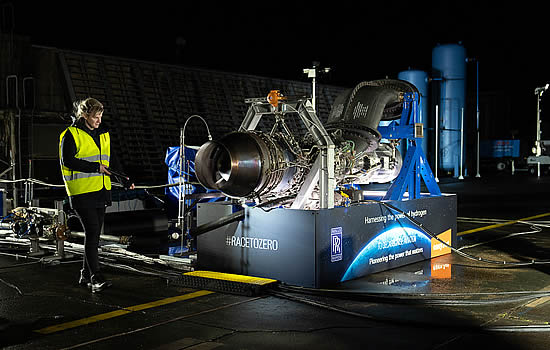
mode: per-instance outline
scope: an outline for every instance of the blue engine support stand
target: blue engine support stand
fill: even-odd
[[[383,199],[386,200],[402,200],[406,191],[408,190],[408,199],[415,199],[420,198],[421,180],[423,180],[431,196],[440,196],[441,192],[425,155],[422,149],[423,131],[423,125],[416,122],[417,118],[418,106],[420,102],[418,92],[404,94],[403,99],[403,108],[401,117],[398,124],[395,120],[387,126],[381,126],[377,128],[383,138],[392,139],[403,139],[407,143],[406,154],[403,160],[402,168],[398,176],[391,185]]]

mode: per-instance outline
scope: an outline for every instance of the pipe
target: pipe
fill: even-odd
[[[314,76],[312,83],[312,100],[313,104],[312,107],[315,112],[316,112],[316,79]]]
[[[196,227],[197,228],[192,228],[189,232],[191,236],[195,237],[199,235],[203,234],[221,227],[230,224],[230,223],[244,219],[245,215],[245,211],[241,210],[232,214],[222,217],[216,220]]]
[[[330,133],[338,129],[342,130],[342,138],[355,142],[355,153],[374,151],[378,147],[381,136],[377,129],[381,120],[392,120],[400,118],[403,106],[402,98],[404,93],[414,92],[418,93],[418,89],[412,84],[404,80],[388,79],[367,81],[359,84],[352,89],[347,90],[336,97],[326,124],[326,130]]]
[[[439,125],[438,127],[439,121],[439,105],[435,105],[435,119],[436,117],[435,124],[435,172],[435,181],[439,183],[438,175],[437,177],[438,171],[438,160],[439,144],[438,146],[439,138],[439,134],[438,136],[439,130]]]
[[[123,244],[128,244],[132,237],[130,236],[115,236],[111,235],[101,234],[99,238],[100,238],[100,240],[106,241]],[[81,238],[85,238],[85,233],[80,231],[66,231],[67,234],[71,237]]]
[[[32,104],[31,108],[30,125],[29,131],[30,133],[30,138],[33,139],[34,111],[36,103],[34,77],[24,77],[22,81],[23,93],[23,108],[29,109],[29,103],[28,98],[28,88],[29,82],[31,82]],[[32,203],[34,195],[34,182],[26,182],[25,186],[26,196],[26,201],[30,207]],[[29,166],[28,173],[28,179],[32,178],[32,161],[34,150],[31,141],[30,146],[28,154],[28,162]]]
[[[185,123],[183,128],[180,128],[180,138],[179,161],[179,177],[178,198],[178,219],[177,224],[180,230],[183,232],[184,226],[184,217],[185,195],[185,187],[186,189],[185,180],[185,175],[183,171],[184,167],[185,157],[185,141],[184,137],[185,127],[189,119]],[[183,236],[182,234],[181,246],[183,247]]]
[[[11,171],[12,169],[11,165],[9,164],[8,163],[8,168],[6,169],[1,173],[0,174],[0,178],[5,174]]]
[[[463,130],[464,122],[464,108],[462,108],[461,111],[461,119],[460,138],[460,161],[459,168],[460,170],[458,179],[462,180],[463,178],[464,180],[463,173],[463,140],[464,128]]]
[[[543,87],[539,87],[535,89],[535,94],[537,97],[537,115],[536,130],[537,136],[536,134],[535,149],[535,155],[537,158],[537,177],[540,177],[540,161],[539,157],[541,156],[541,130],[540,126],[541,122],[540,117],[540,101],[542,94],[548,89],[549,85],[548,83]]]
[[[479,107],[479,62],[480,61],[476,60],[476,114],[477,136],[477,170],[476,177],[480,177],[480,164],[479,166],[480,158],[479,152],[480,150],[480,143],[479,122],[479,118],[480,114]]]
[[[18,195],[17,193],[18,191],[16,181],[16,165],[15,158],[17,154],[17,149],[15,133],[15,122],[13,112],[10,112],[10,151],[10,166],[12,170],[13,190],[13,206],[14,208],[18,206],[17,199]],[[10,97],[9,90],[9,79],[15,79],[15,95],[14,104],[15,108],[19,109],[18,102],[18,86],[17,75],[8,75],[6,78],[6,102],[9,106]]]
[[[180,130],[179,174],[180,178],[179,184],[178,213],[178,224],[179,228],[183,231],[185,224],[185,190],[186,186],[185,181],[184,164],[186,160],[185,157],[185,132],[187,125],[191,119],[196,118],[200,119],[205,125],[209,141],[213,140],[212,139],[208,124],[204,118],[199,115],[192,115],[188,118],[187,118],[183,126]],[[183,249],[183,234],[181,244]]]

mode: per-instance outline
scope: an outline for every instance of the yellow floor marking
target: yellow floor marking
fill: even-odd
[[[163,299],[151,302],[128,307],[123,309],[105,313],[85,318],[39,329],[33,331],[42,334],[49,334],[68,329],[77,327],[120,316],[133,312],[160,306],[180,301],[187,300],[198,297],[214,293],[213,291],[200,290],[200,291]]]
[[[550,211],[549,213],[545,213],[532,216],[515,220],[513,220],[502,223],[490,225],[474,229],[464,231],[460,232],[457,233],[457,236],[460,236],[473,233],[491,229],[509,225],[514,224],[520,221],[527,221],[543,217],[548,216],[550,215]]]

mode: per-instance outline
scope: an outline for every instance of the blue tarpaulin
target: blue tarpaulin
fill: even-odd
[[[189,147],[185,147],[185,163],[182,169],[182,174],[180,174],[180,149],[179,145],[174,147],[169,147],[166,153],[165,162],[168,167],[168,184],[174,184],[179,183],[183,174],[186,184],[184,190],[184,194],[215,192],[215,191],[208,190],[199,185],[192,185],[187,182],[197,183],[198,181],[195,175],[195,157],[197,150]],[[170,217],[177,217],[179,194],[180,196],[180,185],[168,187],[166,188],[167,208]],[[192,201],[186,201],[186,205],[190,205]],[[215,201],[216,199],[204,200],[205,201]]]
[[[480,156],[483,158],[492,158],[515,157],[520,157],[520,140],[513,139],[511,140],[483,140],[480,145]]]

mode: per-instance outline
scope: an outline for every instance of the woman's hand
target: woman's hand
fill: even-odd
[[[128,187],[129,178],[127,177],[121,179],[124,183],[124,187],[128,189],[133,190],[135,189],[135,187],[134,183],[131,183]],[[112,174],[105,165],[101,164],[99,164],[99,172],[102,173],[106,174],[111,176]],[[116,175],[117,177],[120,175]]]
[[[112,175],[108,170],[106,166],[102,164],[99,164],[99,171],[100,173],[104,173],[108,175]]]

